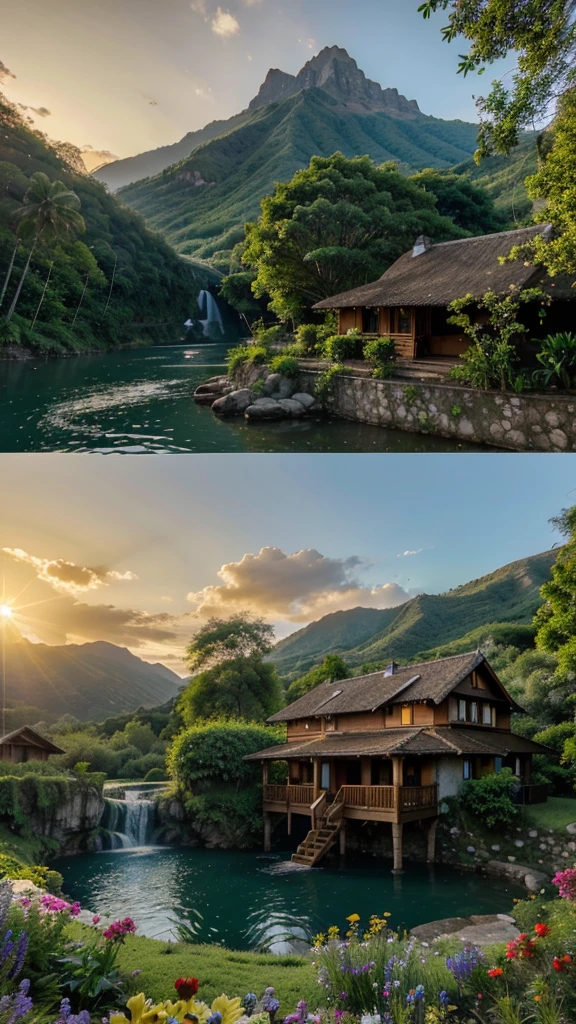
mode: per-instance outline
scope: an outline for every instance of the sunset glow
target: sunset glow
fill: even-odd
[[[0,617],[3,619],[8,619],[12,618],[13,614],[12,608],[7,604],[0,604]]]

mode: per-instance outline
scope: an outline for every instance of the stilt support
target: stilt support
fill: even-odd
[[[434,819],[429,826],[427,845],[427,863],[434,863],[435,861],[436,836],[438,821],[438,819]]]
[[[344,856],[346,851],[346,834],[345,825],[343,825],[340,832],[339,837],[339,851],[341,856]]]
[[[269,813],[265,812],[264,815],[264,852],[269,853],[271,849],[271,818]]]
[[[393,850],[393,857],[394,861],[393,874],[401,874],[403,871],[403,825],[400,823],[393,823],[392,826]]]

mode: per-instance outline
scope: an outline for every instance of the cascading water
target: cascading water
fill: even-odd
[[[149,846],[154,819],[154,802],[141,796],[147,790],[131,789],[126,788],[124,799],[110,798],[105,798],[105,808],[101,826],[106,830],[110,844],[109,849],[122,849]]]
[[[202,289],[198,296],[198,304],[201,318],[200,322],[203,328],[204,335],[209,337],[211,326],[216,325],[223,336],[225,332],[222,317],[222,316],[215,298],[209,291]],[[194,321],[190,319],[183,326],[190,328],[194,326]]]

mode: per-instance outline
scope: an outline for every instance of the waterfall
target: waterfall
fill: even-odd
[[[105,808],[101,826],[107,831],[111,849],[122,849],[149,846],[154,818],[154,801],[140,798],[143,790],[127,788],[124,799],[105,798]]]
[[[209,291],[202,289],[198,296],[198,304],[201,318],[200,320],[205,336],[209,336],[211,325],[216,325],[222,335],[225,333],[222,316],[215,298]],[[183,325],[189,328],[194,326],[194,321],[190,319]]]

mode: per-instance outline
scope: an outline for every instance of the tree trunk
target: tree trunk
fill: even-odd
[[[6,319],[7,323],[11,320],[18,302],[23,285],[28,272],[32,256],[37,244],[38,238],[36,237],[30,250],[27,261],[25,266],[16,291],[7,315]]]
[[[41,297],[38,304],[32,323],[31,327],[34,328],[37,318],[44,300],[47,288],[53,268],[54,262],[53,260],[50,265],[47,277],[44,286]]]
[[[18,238],[13,251],[9,265],[4,281],[0,298],[0,307],[3,303],[4,299],[9,282],[10,281],[15,260],[20,243]]]

